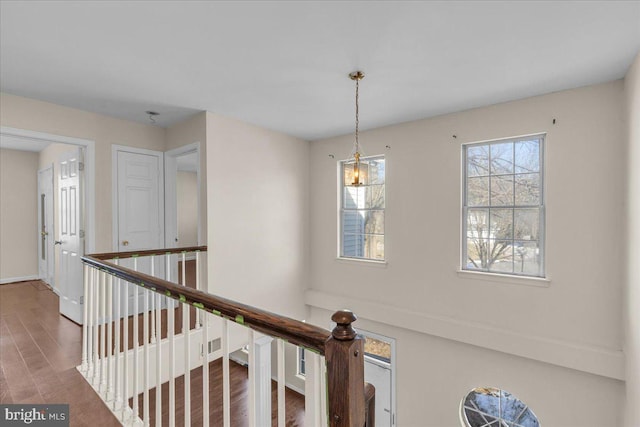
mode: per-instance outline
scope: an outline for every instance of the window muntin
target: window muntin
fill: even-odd
[[[384,261],[385,257],[384,249],[385,183],[385,156],[377,156],[360,159],[360,185],[352,186],[354,161],[344,161],[340,163],[341,181],[340,185],[341,197],[340,224],[341,229],[340,238],[340,257],[380,261]]]
[[[543,160],[544,134],[521,138],[463,145],[464,171],[463,234],[462,270],[467,270],[526,276],[544,277],[544,214],[543,191]]]
[[[297,375],[300,376],[304,377],[306,374],[306,366],[305,349],[302,347],[297,347]]]

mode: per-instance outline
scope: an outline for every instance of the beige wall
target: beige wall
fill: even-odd
[[[308,167],[309,144],[299,139],[207,112],[208,238],[209,292],[217,294],[265,309],[300,319],[304,318],[303,290],[306,285],[308,236]]]
[[[627,287],[624,301],[626,333],[625,349],[626,361],[626,410],[625,425],[629,427],[640,425],[640,115],[640,53],[636,58],[625,79],[626,109],[627,114],[626,119],[628,142],[628,166],[627,191],[628,205],[627,220],[628,228],[626,240],[628,246],[627,261]]]
[[[625,139],[622,127],[624,98],[622,81],[611,82],[364,132],[360,139],[367,155],[385,154],[387,160],[386,265],[337,260],[337,160],[347,158],[352,146],[352,135],[312,143],[310,170],[310,288],[305,299],[309,305],[328,310],[351,307],[362,320],[361,327],[398,339],[398,425],[420,426],[425,414],[435,414],[432,425],[455,425],[456,405],[470,387],[484,385],[507,386],[510,391],[529,400],[544,425],[612,425],[610,417],[620,413],[624,383],[572,369],[624,379],[622,319],[621,315],[624,265]],[[548,286],[530,286],[514,280],[473,279],[471,274],[460,274],[461,143],[546,132],[546,258]],[[598,397],[587,398],[584,390],[568,392],[582,384],[598,390]],[[570,423],[566,408],[581,408],[580,422]],[[326,327],[328,313],[313,311],[315,321]],[[430,399],[422,399],[427,386],[440,391]],[[368,326],[373,320],[396,326],[377,329]],[[462,343],[524,357],[520,358],[473,347]],[[570,368],[550,367],[532,359]],[[561,392],[554,400],[543,394]],[[473,375],[474,367],[484,373]]]
[[[13,279],[20,280],[38,276],[38,238],[37,187],[38,153],[4,149],[0,149],[0,281],[9,283]]]
[[[177,217],[179,242],[179,246],[196,246],[198,243],[198,199],[197,174],[193,172],[189,172],[177,171]]]
[[[8,127],[79,138],[95,141],[96,151],[96,192],[107,197],[96,197],[96,251],[111,251],[112,247],[111,151],[114,144],[163,151],[165,146],[165,132],[163,128],[114,118],[9,94],[4,93],[0,95],[0,125]]]

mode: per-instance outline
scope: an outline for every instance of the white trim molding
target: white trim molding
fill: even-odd
[[[29,275],[31,276],[26,276],[7,278],[0,279],[0,285],[8,284],[16,282],[34,281],[39,279],[38,275]]]
[[[450,317],[432,315],[399,307],[395,307],[374,302],[307,289],[305,293],[305,303],[310,306],[331,311],[347,306],[356,313],[359,317],[401,328],[439,337],[555,365],[619,380],[625,381],[624,354],[622,350],[587,345],[520,333],[487,325],[482,323],[457,319]]]

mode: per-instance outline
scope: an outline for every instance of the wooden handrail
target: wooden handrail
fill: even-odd
[[[153,256],[171,254],[176,254],[192,252],[206,252],[209,248],[205,245],[201,246],[181,247],[176,248],[156,249],[136,251],[103,253],[87,255],[89,257],[100,260],[121,259],[130,258],[138,256],[140,257],[145,256]]]
[[[228,319],[265,334],[282,339],[325,356],[327,369],[328,405],[328,419],[330,427],[374,427],[375,387],[364,383],[364,337],[356,332],[351,325],[357,318],[350,310],[341,310],[333,314],[332,319],[337,326],[330,332],[322,328],[198,290],[180,285],[117,265],[106,260],[188,252],[207,251],[207,246],[193,247],[85,255],[82,260],[85,264],[131,283]]]
[[[123,267],[89,255],[81,258],[84,263],[134,284],[165,295],[172,298],[234,321],[257,331],[282,339],[324,355],[326,343],[331,336],[330,332],[322,328],[234,301],[191,288],[177,285],[171,282]],[[158,250],[151,253],[157,254]]]

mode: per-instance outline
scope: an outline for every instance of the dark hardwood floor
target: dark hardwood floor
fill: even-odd
[[[116,426],[120,424],[92,388],[75,368],[81,361],[81,327],[58,314],[58,297],[43,282],[34,281],[0,285],[0,403],[68,403],[70,407],[70,425],[75,426]],[[248,381],[246,368],[231,362],[231,418],[233,426],[248,426],[247,417]],[[222,425],[222,364],[220,359],[210,363],[209,388],[210,421],[212,426]],[[202,425],[202,368],[191,371],[191,425]],[[304,397],[288,388],[286,394],[286,425],[291,426],[304,426]],[[184,376],[176,378],[176,425],[184,426]],[[163,425],[168,425],[168,383],[162,384],[163,415]],[[272,424],[276,425],[277,414],[276,385],[272,382]],[[151,425],[155,425],[155,388],[150,393],[150,415]],[[176,309],[176,333],[181,329],[180,309]],[[166,313],[163,313],[162,337],[166,336]],[[140,411],[142,415],[142,394],[139,398]],[[129,324],[131,329],[134,318],[130,318]]]

